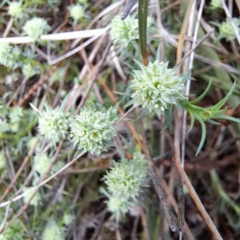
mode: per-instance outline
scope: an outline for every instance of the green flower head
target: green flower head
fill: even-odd
[[[127,198],[116,196],[110,196],[108,201],[106,201],[108,208],[108,210],[112,212],[115,217],[117,221],[119,220],[120,216],[125,214],[129,211],[132,202]]]
[[[41,154],[43,155],[37,155],[34,159],[34,168],[33,166],[34,171],[36,171],[41,175],[43,175],[47,170],[50,166],[51,161],[50,158],[45,154]]]
[[[0,42],[0,64],[6,67],[12,68],[16,65],[18,60],[21,53],[21,50],[17,47],[12,47],[9,43],[5,42]]]
[[[77,145],[79,150],[89,151],[90,153],[100,155],[102,151],[106,151],[106,146],[110,143],[112,139],[115,134],[115,130],[113,125],[117,119],[117,110],[111,107],[106,111],[99,111],[83,109],[81,113],[72,120],[70,126],[71,130],[72,141],[76,147]]]
[[[30,203],[30,205],[37,206],[38,206],[39,203],[41,199],[40,193],[38,191],[31,200]],[[33,192],[34,191],[30,192],[24,195],[24,203],[27,203],[30,199],[33,193]],[[31,187],[24,187],[23,189],[23,193],[25,193],[33,188]]]
[[[84,10],[82,6],[78,4],[76,5],[72,5],[69,7],[70,15],[75,21],[77,21],[83,18],[84,16]]]
[[[221,8],[222,8],[222,1],[220,0],[211,0],[210,4],[210,8],[213,10],[215,10]]]
[[[41,37],[41,35],[45,34],[46,32],[50,30],[50,27],[45,19],[37,17],[35,17],[27,21],[23,27],[23,31],[24,35],[26,35],[30,37],[36,41],[37,40]]]
[[[13,16],[11,17],[15,17],[17,18],[22,16],[23,12],[23,10],[21,2],[10,2],[8,11],[9,15]]]
[[[138,39],[139,38],[138,27],[138,20],[133,18],[129,16],[123,21],[122,21],[120,16],[116,16],[112,21],[110,33],[110,36],[115,45],[119,45],[125,47],[126,47],[133,41]]]
[[[226,21],[222,23],[219,27],[220,38],[224,38],[228,41],[231,41],[235,39],[236,37],[234,30],[230,21],[228,20],[226,20]],[[240,31],[240,19],[238,18],[233,18],[232,20],[234,24],[238,30],[239,33]]]
[[[143,64],[139,63],[138,64],[142,70],[137,70],[133,71],[134,78],[132,82],[131,88],[135,91],[132,95],[133,101],[135,106],[142,105],[142,107],[147,107],[150,112],[155,111],[159,117],[172,105],[177,105],[179,101],[184,99],[183,92],[184,85],[181,78],[176,75],[173,69],[168,68],[168,63],[153,61],[155,62],[150,62],[148,66],[144,66]]]
[[[119,163],[114,162],[114,167],[104,176],[104,180],[108,188],[108,191],[113,195],[121,198],[130,199],[130,198],[134,199],[139,195],[141,188],[141,187],[147,176],[148,172],[147,162],[144,156],[140,153],[135,153],[133,156],[133,160],[129,161],[125,160]]]
[[[46,225],[43,231],[41,238],[41,240],[64,240],[63,228],[62,230],[53,219],[50,219]]]
[[[23,115],[22,108],[20,107],[15,107],[10,109],[12,110],[9,112],[9,114],[10,122],[12,123],[16,123],[16,122],[18,123],[21,119],[21,118]]]
[[[10,126],[5,119],[1,119],[0,117],[0,133],[2,133],[10,131]]]
[[[58,108],[52,109],[46,106],[46,110],[41,112],[40,113],[39,120],[39,124],[38,129],[39,127],[39,133],[49,140],[52,140],[54,145],[67,135],[69,124],[69,113],[67,113]]]
[[[22,71],[24,75],[26,78],[30,78],[35,75],[39,73],[38,69],[31,64],[29,63],[25,64],[24,64],[22,68]]]

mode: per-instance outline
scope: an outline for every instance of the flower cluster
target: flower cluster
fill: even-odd
[[[52,140],[54,144],[55,144],[65,137],[68,131],[69,122],[69,113],[67,113],[58,108],[52,109],[46,106],[46,110],[40,112],[39,120],[39,124],[38,129],[39,127],[39,133],[49,140]]]
[[[71,133],[72,141],[76,147],[77,145],[79,150],[89,151],[90,153],[100,155],[102,151],[106,151],[106,147],[111,141],[111,140],[115,134],[115,130],[113,125],[117,119],[117,109],[111,107],[106,111],[99,111],[83,109],[81,113],[77,115],[75,119],[71,120]]]
[[[81,5],[77,4],[76,5],[72,5],[69,7],[70,15],[75,21],[77,21],[83,18],[84,16],[84,9]]]
[[[11,122],[10,127],[12,132],[17,132],[19,129],[19,127],[21,119],[23,116],[22,108],[20,107],[15,107],[10,109],[12,110],[9,112],[10,124]]]
[[[226,21],[222,23],[219,27],[220,38],[224,38],[228,41],[231,41],[235,39],[236,37],[233,27],[230,21],[228,20],[226,20]],[[234,24],[238,30],[239,33],[240,31],[240,19],[238,18],[233,18],[232,20]]]
[[[73,222],[75,218],[74,215],[73,215],[69,213],[64,213],[63,218],[63,223],[68,226],[69,225]]]
[[[28,203],[28,202],[32,196],[33,195],[33,191],[28,193],[25,192],[27,192],[33,188],[31,187],[24,187],[23,189],[23,193],[25,193],[24,197],[24,199],[23,199],[25,204]],[[34,207],[38,206],[40,199],[41,201],[41,196],[39,192],[37,192],[32,199],[31,198],[30,205],[36,206]]]
[[[10,2],[8,12],[10,16],[18,18],[19,16],[20,18],[23,13],[23,10],[21,2]]]
[[[133,155],[133,160],[129,161],[125,160],[119,163],[114,162],[114,167],[105,175],[103,179],[107,186],[108,190],[111,194],[107,203],[109,210],[115,214],[117,219],[119,218],[120,214],[124,214],[128,211],[130,207],[132,202],[136,199],[140,192],[144,182],[147,176],[148,172],[147,162],[144,155],[139,152],[135,152]]]
[[[20,107],[12,107],[14,108],[5,109],[5,112],[1,113],[0,124],[0,132],[4,133],[5,132],[16,132],[19,130],[20,122],[23,116],[22,108]]]
[[[179,101],[184,99],[183,92],[184,85],[181,78],[176,75],[173,69],[168,68],[168,63],[155,61],[150,63],[147,67],[138,62],[141,70],[134,70],[134,77],[131,87],[135,92],[132,94],[133,102],[135,106],[142,105],[143,107],[147,107],[150,112],[155,111],[160,118],[162,114],[173,105],[177,105]]]
[[[35,171],[36,171],[41,175],[42,175],[46,172],[49,167],[51,162],[49,157],[45,154],[41,154],[43,155],[38,156],[40,155],[35,156],[34,161],[34,167],[33,167]]]
[[[10,127],[6,120],[7,119],[4,119],[0,118],[0,132],[3,133],[8,132],[10,129]]]
[[[0,234],[0,240],[8,240],[12,239],[16,240],[20,240],[24,239],[24,231],[22,231],[22,226],[19,220],[15,220],[11,225],[11,226],[4,230],[5,231]],[[3,225],[1,223],[0,228],[1,230],[3,226]]]
[[[45,34],[46,32],[50,30],[50,27],[45,19],[37,17],[35,17],[27,21],[23,27],[23,31],[24,35],[26,35],[30,37],[35,40],[35,41],[39,39],[41,35]]]
[[[210,5],[211,9],[214,10],[221,8],[222,8],[222,4],[221,0],[211,0]]]
[[[42,240],[49,240],[53,239],[60,240],[64,240],[63,228],[62,230],[53,219],[50,219],[46,225],[42,234],[41,239]]]
[[[35,75],[39,73],[39,72],[34,66],[29,63],[25,64],[24,64],[22,68],[22,71],[24,75],[26,78],[30,78]]]
[[[139,38],[138,27],[138,20],[133,18],[129,16],[123,21],[122,21],[120,16],[116,16],[112,21],[111,25],[110,36],[115,45],[120,45],[124,47],[126,47],[133,41],[138,39]]]
[[[21,53],[21,50],[17,47],[12,47],[9,43],[5,42],[0,42],[0,64],[6,67],[13,68],[17,65],[17,61],[19,60],[19,57]]]

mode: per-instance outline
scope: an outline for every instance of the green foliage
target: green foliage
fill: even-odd
[[[196,155],[199,153],[202,148],[206,138],[206,129],[205,122],[207,121],[214,124],[217,122],[213,121],[214,120],[219,119],[223,119],[231,121],[240,123],[240,119],[235,118],[224,114],[225,113],[227,109],[224,105],[227,101],[233,92],[236,83],[234,83],[232,87],[226,96],[219,102],[213,106],[206,108],[205,108],[198,106],[194,105],[199,101],[205,96],[209,89],[211,85],[211,81],[210,81],[207,88],[206,89],[201,96],[200,96],[193,101],[181,101],[180,104],[189,114],[191,119],[191,122],[189,132],[192,128],[194,124],[195,120],[198,120],[201,125],[202,129],[202,135],[200,143],[198,147]]]

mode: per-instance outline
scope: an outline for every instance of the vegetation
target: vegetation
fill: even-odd
[[[240,214],[239,199],[239,163],[240,105],[239,60],[240,38],[240,1],[195,1],[191,0],[175,1],[154,1],[140,0],[116,1],[78,0],[72,1],[50,0],[29,0],[13,1],[5,0],[0,2],[0,168],[0,240],[37,239],[47,240],[78,239],[165,239],[238,239]]]

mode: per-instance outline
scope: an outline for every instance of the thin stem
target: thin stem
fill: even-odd
[[[163,207],[168,221],[171,229],[174,232],[178,231],[178,228],[173,217],[172,218],[172,214],[168,205],[164,191],[161,185],[160,184],[156,170],[151,156],[144,129],[142,120],[140,120],[140,128],[143,141],[145,155],[147,159],[150,172],[150,176],[153,182],[160,200]]]

